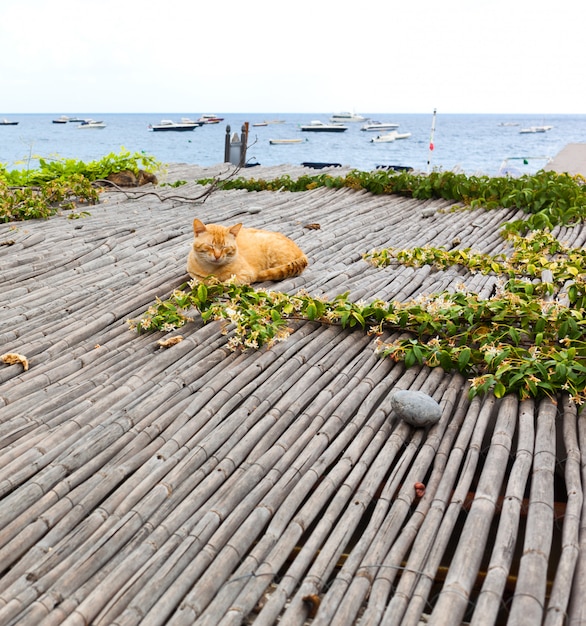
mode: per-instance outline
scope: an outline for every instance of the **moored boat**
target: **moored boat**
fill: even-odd
[[[5,126],[13,126],[18,125],[19,122],[17,121],[12,121],[5,118],[1,120],[0,121],[0,125]]]
[[[343,132],[347,130],[347,126],[340,124],[335,123],[329,124],[324,123],[319,120],[312,120],[309,124],[300,126],[301,131],[318,132]]]
[[[162,121],[158,124],[149,125],[149,129],[153,131],[193,131],[197,127],[201,125],[197,122],[193,121],[189,122],[175,122],[171,120],[160,120]]]
[[[341,113],[336,113],[331,116],[330,122],[335,123],[365,122],[367,118],[364,117],[358,114],[347,112],[339,112]]]
[[[85,119],[75,128],[80,129],[103,129],[107,126],[101,121],[97,121],[90,119]]]
[[[371,142],[376,143],[386,143],[393,142],[400,139],[406,139],[410,137],[412,133],[399,133],[395,131],[390,131],[392,132],[386,134],[380,135],[370,140]]]
[[[274,145],[285,145],[292,144],[301,143],[305,140],[298,138],[293,138],[289,139],[271,139],[269,140],[269,144]]]
[[[282,120],[277,119],[273,120],[266,120],[259,122],[253,123],[252,126],[255,127],[261,127],[276,124],[281,124],[285,123],[285,120]]]
[[[67,124],[70,120],[71,119],[67,116],[63,115],[58,118],[52,120],[52,123],[55,124]]]
[[[376,131],[393,130],[399,127],[399,123],[383,122],[373,121],[373,122],[365,124],[361,127],[361,131]]]
[[[521,128],[519,131],[520,134],[539,133],[544,133],[552,129],[554,127],[550,125],[542,125],[540,126],[533,126],[525,128]]]
[[[216,116],[217,115],[211,114],[203,114],[198,120],[198,121],[203,123],[204,124],[215,124],[221,122],[224,118]]]
[[[197,121],[190,118],[184,117],[181,118],[181,123],[184,124],[193,124],[196,126],[203,126],[204,122],[200,121]]]

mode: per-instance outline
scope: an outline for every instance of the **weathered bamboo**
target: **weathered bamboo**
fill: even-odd
[[[462,620],[470,598],[470,593],[476,578],[485,548],[485,542],[489,532],[501,486],[505,473],[517,422],[517,403],[515,398],[506,398],[498,414],[497,422],[485,463],[481,473],[476,493],[461,534],[458,546],[451,561],[446,580],[430,619],[430,624],[443,624],[448,619],[456,623]]]
[[[583,488],[580,473],[580,451],[577,432],[577,407],[566,396],[563,400],[563,434],[565,453],[564,463],[565,469],[565,480],[567,492],[567,504],[564,513],[560,556],[547,606],[546,615],[544,622],[545,626],[562,626],[566,621],[580,547],[579,541],[580,535],[580,516],[584,500]]]
[[[312,446],[314,448],[314,452],[312,454],[320,453],[319,452],[322,448],[325,442],[325,439],[321,438],[314,438],[310,440],[312,443],[316,443],[318,447]],[[312,449],[310,447],[306,447],[306,451],[308,452]]]
[[[489,442],[492,399],[475,400],[468,411],[467,386],[459,377],[379,360],[369,337],[337,328],[297,322],[291,339],[268,350],[240,354],[230,352],[220,324],[189,323],[181,332],[185,340],[166,351],[156,346],[161,333],[137,335],[126,327],[125,319],[138,317],[157,296],[164,297],[187,280],[185,261],[192,237],[192,218],[279,230],[296,239],[311,261],[302,275],[277,285],[290,293],[300,289],[333,296],[348,290],[353,298],[409,299],[438,290],[466,288],[490,297],[496,278],[469,274],[460,268],[373,268],[361,256],[373,247],[466,246],[493,254],[511,249],[499,234],[501,223],[523,216],[514,210],[451,212],[451,203],[321,188],[302,193],[215,191],[203,205],[186,201],[201,194],[203,188],[191,181],[180,189],[158,188],[155,194],[105,192],[89,218],[75,222],[58,216],[15,231],[0,223],[0,237],[15,239],[12,246],[0,246],[0,344],[28,356],[31,369],[0,364],[0,606],[1,623],[35,626],[179,623],[237,624],[244,621],[301,623],[316,611],[315,624],[390,623],[413,626],[434,601],[430,591],[445,552],[464,550],[456,525],[472,482],[497,471],[491,459],[510,450],[512,466],[492,555],[473,620],[488,626],[504,596],[530,454],[532,415],[520,410],[517,450],[498,432],[483,466],[478,451]],[[534,613],[551,624],[559,623],[564,611],[579,619],[578,593],[585,569],[578,556],[582,493],[577,474],[578,460],[586,447],[581,419],[564,407],[567,499],[560,558],[551,553],[544,559],[556,573],[549,602]],[[393,416],[389,394],[395,388],[424,389],[445,403],[442,423],[428,431],[414,431]],[[234,168],[221,164],[211,167],[171,166],[169,176],[190,180],[231,172]],[[261,175],[308,174],[301,166],[264,167]],[[586,239],[586,230],[578,226],[558,232],[575,243]],[[536,529],[541,520],[538,486],[531,498]],[[518,579],[517,590],[530,583],[533,566],[529,563]],[[427,495],[415,502],[412,481],[425,482]],[[477,573],[471,562],[461,579],[474,580]],[[481,516],[473,499],[469,517]],[[258,169],[242,175],[258,177]]]
[[[471,621],[471,626],[487,626],[495,624],[502,606],[502,600],[508,578],[511,574],[511,569],[519,528],[523,501],[532,464],[535,432],[534,417],[534,402],[525,400],[521,405],[518,415],[518,440],[514,463],[511,469],[503,502],[498,529],[485,579],[478,597]]]
[[[331,498],[332,502],[317,525],[310,541],[302,548],[287,576],[292,576],[292,569],[299,569],[302,573],[312,561],[312,556],[317,547],[311,543],[317,541],[327,541],[319,550],[319,555],[310,572],[306,573],[306,579],[323,580],[328,577],[325,571],[315,572],[323,566],[330,572],[338,561],[349,538],[358,528],[364,511],[369,505],[384,475],[384,470],[380,469],[373,476],[369,476],[365,485],[359,488],[359,484],[388,434],[390,425],[386,417],[388,409],[378,411],[372,416],[376,421],[369,420],[363,434],[369,438],[359,437],[354,439],[354,444],[348,447],[343,457],[347,460],[348,466],[336,481],[334,472],[320,486],[310,498],[294,521],[300,532],[314,521],[315,514],[322,509]],[[345,436],[328,455],[338,456],[340,444],[345,448],[353,431],[365,427],[356,424],[356,418],[365,419],[363,413],[375,399],[368,395],[368,402],[362,404],[351,424],[352,428],[346,432]],[[247,605],[236,609],[232,602],[231,611],[231,620],[240,619],[251,610],[264,589],[260,585],[256,585],[257,590],[256,595],[247,597]],[[265,559],[264,564],[274,572],[278,571],[287,550],[274,550],[280,561],[270,564]],[[331,531],[338,516],[347,506],[349,509],[344,516],[344,524],[338,525]],[[381,392],[385,392],[390,381],[385,380]],[[263,577],[258,578],[255,571],[255,580],[262,585]],[[327,465],[332,461],[325,457],[322,463]],[[379,443],[370,439],[375,432]],[[271,619],[260,614],[259,620]],[[304,589],[300,589],[297,594],[305,595]],[[346,464],[341,459],[339,470]],[[354,447],[359,455],[355,458],[353,453]],[[236,616],[236,610],[240,611],[240,618]],[[348,487],[355,485],[349,492]],[[352,504],[347,500],[352,497]]]
[[[552,542],[553,520],[553,481],[555,466],[556,432],[555,425],[557,406],[550,400],[542,400],[539,405],[538,410],[533,468],[525,539],[523,549],[523,555],[520,560],[518,577],[508,622],[513,626],[541,621],[545,605],[545,598],[547,579],[547,565]]]
[[[582,508],[580,512],[579,531],[579,553],[571,592],[570,603],[568,611],[568,624],[572,626],[578,626],[586,620],[586,608],[581,591],[586,583],[586,560],[584,556],[586,553],[586,498],[584,498],[582,504]],[[578,415],[577,425],[578,445],[580,450],[581,480],[582,486],[586,484],[586,425],[583,412]]]
[[[409,623],[417,622],[427,604],[431,588],[442,559],[445,553],[476,472],[483,441],[492,416],[496,401],[489,395],[481,405],[474,402],[471,407],[470,415],[466,417],[450,459],[451,470],[446,476],[446,480],[441,483],[429,513],[430,521],[428,530],[431,534],[429,542],[429,552],[426,556],[421,568],[414,572],[418,577],[408,611],[404,617]],[[461,467],[458,473],[458,480],[454,487],[452,486],[455,479],[454,472],[463,460]]]

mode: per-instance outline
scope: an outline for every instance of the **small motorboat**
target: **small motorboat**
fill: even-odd
[[[533,126],[525,128],[521,128],[519,131],[520,134],[539,133],[544,133],[552,129],[554,127],[550,125],[542,125],[540,126]]]
[[[17,121],[12,121],[5,118],[1,120],[0,121],[0,125],[5,126],[13,126],[18,125],[19,122]]]
[[[181,123],[184,124],[193,124],[197,126],[201,126],[205,123],[201,121],[192,120],[191,118],[183,117],[181,119]]]
[[[322,122],[318,120],[312,120],[309,124],[300,126],[301,131],[318,132],[342,132],[346,131],[348,127],[344,125],[336,123],[328,124]]]
[[[67,124],[70,120],[71,119],[67,116],[63,115],[58,118],[52,120],[52,123],[55,124]]]
[[[395,131],[390,131],[392,132],[386,134],[380,135],[370,140],[371,142],[376,143],[386,143],[393,142],[400,139],[406,139],[411,137],[411,133],[399,133]]]
[[[331,115],[330,122],[335,123],[365,122],[366,118],[360,115],[347,112],[342,112]]]
[[[80,129],[103,129],[107,126],[101,121],[97,121],[90,119],[85,119],[75,128]]]
[[[281,124],[285,123],[285,120],[276,119],[274,120],[266,120],[259,122],[253,123],[252,126],[255,127],[261,127],[276,124]]]
[[[361,127],[361,131],[378,131],[393,130],[399,127],[399,123],[383,122],[373,121],[373,122],[365,124]]]
[[[202,125],[198,122],[194,121],[183,122],[175,122],[171,120],[161,120],[160,124],[149,125],[149,129],[153,131],[193,131],[197,127]]]
[[[298,138],[293,138],[289,139],[270,139],[269,142],[270,145],[284,145],[301,143],[305,140]]]
[[[197,120],[203,124],[215,124],[221,122],[224,118],[216,116],[217,115],[211,114],[204,114]]]

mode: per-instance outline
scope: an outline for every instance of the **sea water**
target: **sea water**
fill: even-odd
[[[97,160],[111,153],[118,154],[122,149],[151,156],[164,163],[185,163],[206,166],[224,162],[226,135],[240,134],[245,122],[249,125],[247,163],[267,166],[308,162],[335,163],[366,171],[382,166],[405,166],[419,171],[454,170],[469,174],[499,175],[505,170],[513,174],[533,173],[540,169],[568,143],[586,142],[586,115],[505,115],[437,114],[434,121],[433,114],[362,114],[366,119],[399,123],[398,133],[412,133],[409,138],[387,143],[375,143],[371,141],[378,133],[363,131],[361,122],[347,124],[348,130],[342,133],[304,132],[299,128],[313,120],[329,121],[330,113],[301,114],[297,113],[216,113],[224,120],[217,124],[208,124],[187,132],[154,132],[148,128],[164,119],[179,121],[183,117],[197,119],[202,114],[190,112],[177,113],[138,113],[134,114],[88,113],[74,115],[104,121],[105,129],[77,129],[78,123],[55,124],[51,122],[62,114],[15,114],[2,116],[19,123],[15,126],[0,126],[0,162],[9,169],[37,167],[39,158],[60,159]],[[549,125],[552,129],[543,133],[525,134],[519,132],[523,127]],[[270,139],[302,139],[301,143],[271,146]],[[263,121],[276,122],[263,126],[253,126]]]

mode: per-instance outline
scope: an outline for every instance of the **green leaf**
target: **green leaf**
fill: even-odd
[[[519,331],[515,328],[514,327],[510,327],[508,331],[508,333],[513,342],[515,346],[518,346],[519,344],[520,339],[520,335]]]
[[[365,320],[363,316],[359,313],[357,311],[353,311],[352,314],[353,317],[364,329],[365,325]]]
[[[205,303],[207,300],[208,295],[208,291],[207,286],[203,283],[199,283],[198,287],[197,288],[197,297],[200,303]]]
[[[493,392],[496,398],[501,398],[505,395],[506,391],[506,388],[504,384],[500,382],[498,382],[495,386]]]
[[[471,352],[470,348],[464,348],[461,352],[458,358],[458,369],[463,373],[466,369],[470,360]]]

